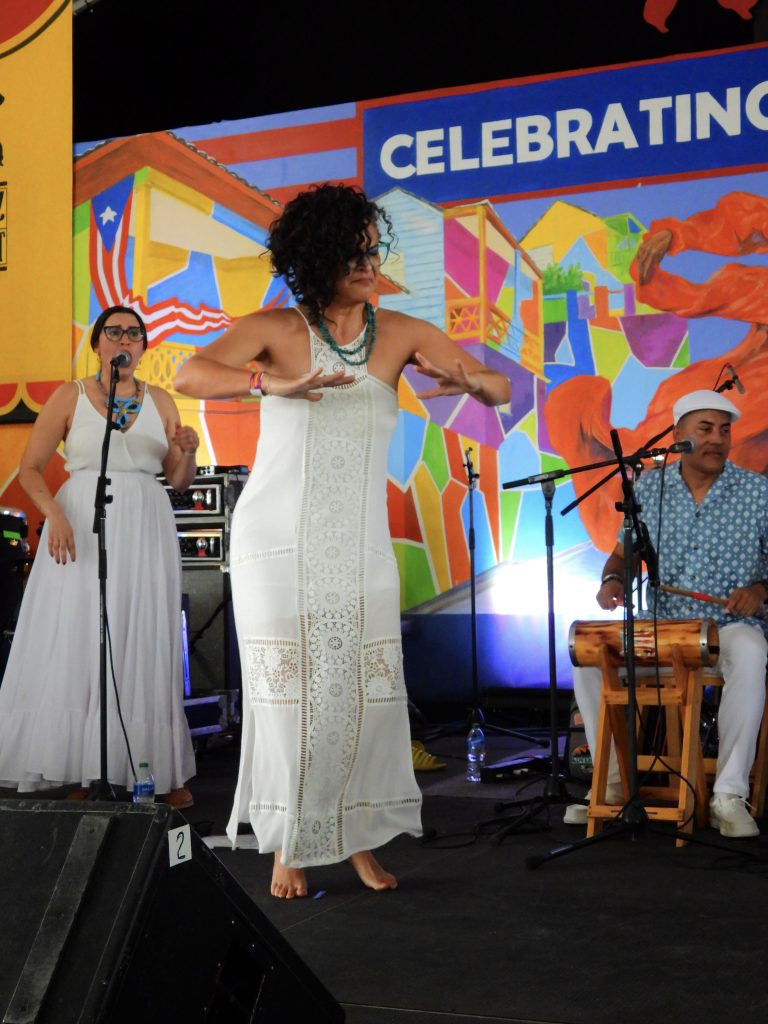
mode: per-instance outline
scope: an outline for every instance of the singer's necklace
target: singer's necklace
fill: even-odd
[[[375,308],[367,301],[365,304],[366,324],[360,343],[353,347],[345,346],[339,346],[330,333],[322,318],[318,316],[317,325],[321,337],[339,357],[342,361],[351,366],[359,366],[367,363],[373,351],[377,331]]]
[[[125,397],[114,396],[113,405],[115,412],[114,424],[122,431],[128,426],[130,416],[138,414],[143,404],[139,399],[140,386],[136,376],[132,377],[135,390],[134,395]],[[104,389],[101,379],[101,369],[96,372],[96,381],[105,399],[105,407],[109,407],[109,393]]]

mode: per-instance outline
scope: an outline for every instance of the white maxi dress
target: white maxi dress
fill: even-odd
[[[355,373],[354,383],[325,391],[319,403],[267,395],[261,402],[261,428],[254,467],[233,515],[231,555],[232,589],[243,676],[243,721],[240,772],[227,834],[235,845],[239,823],[251,823],[261,853],[282,851],[285,865],[300,867],[337,862],[357,852],[376,848],[402,832],[421,835],[421,795],[413,773],[400,632],[398,570],[389,535],[386,496],[387,452],[397,416],[397,393],[367,372],[366,366],[348,367],[308,326],[312,368]]]
[[[69,478],[55,497],[73,527],[77,559],[61,566],[48,554],[46,523],[25,592],[0,692],[0,785],[28,792],[73,782],[84,786],[101,777],[99,690],[99,592],[97,538],[93,530],[95,496],[105,422],[77,381],[79,391],[73,422],[64,447]],[[106,600],[114,667],[121,707],[136,769],[139,761],[149,761],[159,795],[180,787],[195,773],[194,755],[183,706],[180,622],[180,557],[173,513],[167,494],[156,477],[168,448],[163,422],[147,388],[139,414],[126,432],[112,432],[108,465],[112,502],[107,505],[105,530],[108,564]],[[131,788],[133,779],[117,711],[108,660],[108,780],[113,784]]]

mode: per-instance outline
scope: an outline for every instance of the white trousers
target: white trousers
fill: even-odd
[[[720,655],[717,665],[710,671],[722,675],[724,682],[717,718],[719,743],[716,778],[713,789],[717,793],[729,793],[746,799],[749,794],[749,774],[753,761],[765,701],[768,642],[760,629],[746,623],[731,623],[719,628]],[[574,695],[584,721],[585,734],[591,751],[595,751],[602,679],[601,670],[596,667],[577,667],[573,669]],[[608,783],[619,782],[619,768],[612,748],[608,772]],[[655,674],[654,670],[639,669],[636,676]]]

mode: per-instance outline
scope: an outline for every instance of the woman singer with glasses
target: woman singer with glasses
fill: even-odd
[[[28,792],[76,783],[68,798],[85,799],[90,782],[101,778],[99,689],[100,671],[98,541],[93,529],[95,496],[105,430],[112,360],[120,359],[107,474],[110,481],[106,520],[108,638],[122,715],[134,762],[149,761],[161,799],[179,808],[191,806],[193,798],[184,784],[195,772],[194,757],[183,705],[180,623],[180,558],[172,507],[156,475],[162,471],[173,488],[184,491],[195,477],[198,436],[192,428],[182,426],[172,397],[161,388],[147,385],[134,375],[147,344],[146,328],[137,312],[119,305],[102,311],[94,324],[89,341],[101,364],[96,375],[61,385],[44,405],[33,427],[19,469],[19,481],[46,521],[26,589],[0,693],[0,784]],[[108,670],[108,782],[132,789],[133,776]],[[62,440],[69,478],[54,497],[46,485],[43,473]]]
[[[387,450],[398,413],[397,386],[404,367],[411,363],[432,382],[421,398],[467,394],[490,406],[510,401],[509,379],[486,367],[432,324],[392,310],[375,309],[372,301],[393,234],[389,216],[356,188],[324,184],[296,196],[273,225],[267,244],[275,276],[283,275],[298,304],[292,308],[260,311],[240,318],[222,336],[181,367],[174,383],[179,392],[205,399],[262,395],[260,433],[254,467],[233,516],[231,567],[234,608],[243,669],[244,708],[240,772],[228,834],[234,843],[239,823],[251,823],[261,853],[274,853],[271,892],[284,899],[307,895],[306,867],[348,859],[365,885],[379,890],[396,888],[396,878],[380,866],[370,851],[402,832],[421,834],[420,793],[413,775],[400,640],[399,579],[388,530],[386,502]]]

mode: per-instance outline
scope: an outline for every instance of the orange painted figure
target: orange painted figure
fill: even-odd
[[[644,20],[664,34],[669,31],[666,25],[667,19],[677,5],[677,0],[646,0],[643,12]],[[758,0],[717,0],[721,7],[734,11],[745,20],[749,20],[752,16],[750,12]]]
[[[653,221],[630,268],[639,301],[658,309],[685,317],[717,316],[752,324],[745,338],[727,353],[693,364],[662,383],[648,407],[646,416],[634,429],[618,429],[623,451],[630,454],[669,425],[669,410],[677,398],[693,390],[713,387],[725,363],[732,364],[749,386],[749,395],[742,396],[732,389],[728,396],[742,411],[730,454],[736,464],[762,473],[768,469],[768,268],[727,263],[702,284],[696,284],[660,268],[663,257],[693,249],[725,256],[768,253],[768,199],[752,194],[736,192],[724,196],[712,210],[702,211],[683,221],[672,217]],[[611,383],[603,377],[579,376],[566,381],[551,392],[544,412],[553,448],[573,467],[614,457],[610,435]],[[607,552],[613,548],[619,520],[614,503],[622,497],[618,477],[615,486],[603,487],[580,505],[580,515],[596,547]],[[605,469],[573,476],[576,493],[580,495],[605,475]]]

